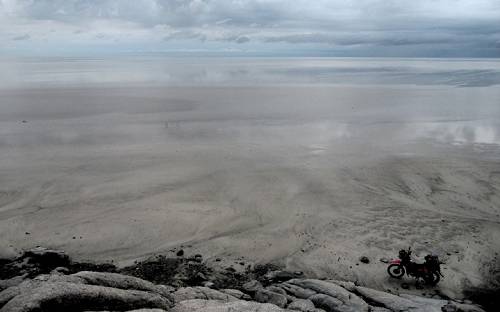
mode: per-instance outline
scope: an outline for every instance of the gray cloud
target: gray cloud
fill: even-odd
[[[252,45],[264,51],[286,50],[286,45],[300,45],[300,49],[312,54],[316,51],[347,49],[356,55],[366,55],[387,49],[405,56],[409,53],[422,56],[451,55],[460,49],[463,55],[500,56],[498,45],[500,38],[500,0],[431,0],[409,1],[361,0],[354,2],[339,0],[172,0],[137,0],[133,1],[109,0],[0,0],[0,38],[19,38],[26,35],[30,38],[43,38],[47,47],[63,42],[67,44],[84,42],[91,45],[113,38],[118,42],[141,45],[156,46],[159,50],[166,44],[172,47],[189,43],[190,47],[197,44],[239,44]],[[48,34],[54,28],[53,34]]]
[[[26,34],[23,35],[17,36],[16,36],[11,39],[14,41],[19,41],[28,40],[30,39],[30,35]]]

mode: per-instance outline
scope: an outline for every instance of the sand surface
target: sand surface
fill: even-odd
[[[355,280],[371,287],[386,289],[398,287],[399,283],[389,279],[380,258],[396,256],[399,249],[411,246],[418,257],[434,251],[446,262],[441,291],[459,297],[461,289],[486,283],[492,271],[498,275],[500,243],[500,90],[497,86],[477,87],[394,85],[275,86],[127,87],[83,85],[0,89],[0,250],[2,257],[38,245],[64,249],[76,258],[114,261],[122,264],[182,245],[191,252],[201,252],[208,257],[242,257],[256,262],[282,261],[290,268],[318,276]],[[362,254],[372,259],[370,264],[358,264]]]

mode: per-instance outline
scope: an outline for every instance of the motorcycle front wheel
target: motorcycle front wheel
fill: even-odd
[[[404,267],[398,264],[391,264],[387,269],[388,274],[392,277],[395,278],[401,278],[405,274],[405,270]]]

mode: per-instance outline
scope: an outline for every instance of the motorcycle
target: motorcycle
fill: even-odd
[[[398,259],[392,259],[387,269],[389,275],[394,278],[402,278],[406,272],[407,276],[411,276],[417,279],[417,282],[421,277],[426,284],[434,286],[439,282],[441,277],[444,277],[441,272],[440,267],[441,263],[436,255],[427,255],[425,258],[425,263],[421,264],[414,262],[411,258],[411,246],[406,250],[400,250],[399,252]]]

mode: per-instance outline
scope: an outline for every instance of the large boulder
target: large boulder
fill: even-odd
[[[167,309],[172,306],[171,302],[166,298],[158,294],[149,292],[134,290],[126,290],[108,287],[62,282],[50,283],[52,282],[46,282],[37,287],[22,292],[13,298],[0,309],[0,312],[32,312],[56,310],[126,310],[145,308],[154,308]]]
[[[284,312],[284,310],[272,304],[238,300],[239,301],[225,302],[214,300],[209,300],[196,299],[190,300],[183,301],[177,304],[169,311],[172,312]]]
[[[78,284],[83,284],[83,281],[76,277],[56,275],[50,275],[44,274],[40,275],[33,279],[28,279],[24,281],[16,286],[10,287],[0,292],[0,308],[4,306],[8,302],[15,297],[23,293],[29,292],[33,289],[39,287],[48,282],[52,283],[59,282],[66,282]]]
[[[171,298],[171,294],[172,288],[160,285],[156,285],[150,282],[131,276],[114,273],[95,272],[83,271],[73,274],[72,276],[79,278],[85,282],[86,284],[103,286],[116,288],[121,289],[129,289],[147,291],[157,293],[167,298]]]

